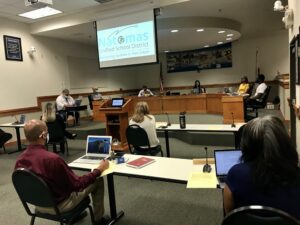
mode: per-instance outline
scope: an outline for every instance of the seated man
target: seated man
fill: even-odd
[[[63,159],[56,154],[48,151],[47,150],[44,145],[47,140],[47,135],[48,133],[46,124],[40,120],[29,120],[24,127],[24,132],[29,144],[26,150],[18,157],[15,165],[15,169],[20,168],[25,168],[30,170],[42,178],[49,186],[52,190],[55,200],[58,205],[58,209],[62,212],[69,211],[75,207],[87,196],[91,193],[92,195],[94,215],[95,215],[96,224],[106,224],[107,220],[102,217],[104,212],[104,185],[103,178],[100,177],[101,173],[108,168],[109,164],[107,160],[101,160],[99,166],[91,172],[82,176],[77,176],[68,166]],[[53,214],[55,213],[53,209],[38,207],[37,211]]]
[[[264,82],[265,80],[265,76],[263,74],[259,74],[257,80],[258,85],[253,95],[253,92],[252,94],[246,101],[246,105],[247,107],[251,107],[251,105],[258,104],[262,103],[262,97],[265,92],[267,88],[267,86]]]
[[[69,91],[68,89],[64,89],[61,94],[61,95],[58,96],[56,100],[57,110],[58,113],[62,116],[65,121],[67,120],[65,112],[65,108],[75,106],[75,100],[69,95]],[[76,110],[75,115],[76,124],[78,124],[79,120],[79,114]],[[74,116],[74,112],[67,112],[67,116],[70,115]]]
[[[98,88],[92,88],[93,92],[91,95],[93,101],[100,100],[102,99],[102,95],[101,95],[99,91],[98,93]]]
[[[146,85],[143,85],[142,91],[141,89],[138,95],[138,97],[144,97],[153,96],[154,94],[150,91],[152,90],[148,89]]]

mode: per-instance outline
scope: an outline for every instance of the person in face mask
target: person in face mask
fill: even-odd
[[[48,151],[45,147],[45,143],[47,140],[48,131],[45,122],[38,120],[30,120],[25,123],[24,128],[25,136],[29,143],[27,149],[16,159],[15,169],[20,168],[25,168],[39,176],[46,182],[51,189],[55,200],[58,205],[59,212],[66,212],[76,207],[84,198],[92,193],[93,207],[96,223],[97,224],[106,224],[107,218],[103,217],[104,211],[104,182],[102,177],[100,177],[101,173],[108,168],[109,164],[108,160],[100,160],[98,167],[93,170],[93,171],[82,176],[78,176],[73,172],[59,155]],[[44,213],[55,214],[53,208],[36,207],[36,210]]]
[[[60,95],[56,98],[56,103],[57,111],[62,117],[66,122],[67,117],[66,119],[66,113],[65,111],[67,107],[70,107],[75,106],[75,101],[69,93],[69,91],[68,89],[64,89]],[[79,124],[79,114],[76,110],[75,114],[76,124]],[[67,116],[72,115],[73,117],[73,112],[67,112]]]

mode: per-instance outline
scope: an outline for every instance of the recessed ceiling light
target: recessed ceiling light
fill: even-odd
[[[204,30],[202,27],[201,29],[197,29],[196,32],[203,32]]]
[[[232,34],[227,34],[227,37],[231,37],[235,35]]]
[[[223,44],[223,42],[217,42],[218,45]]]
[[[25,17],[31,19],[36,19],[53,15],[58,14],[63,12],[58,10],[57,10],[47,6],[43,8],[42,8],[27,12],[26,13],[18,14],[18,16]]]
[[[177,31],[179,30],[175,29],[170,31],[173,33],[179,32]]]
[[[219,34],[225,33],[225,31],[223,30],[218,31]]]
[[[211,47],[209,45],[205,45],[204,48]]]
[[[231,38],[226,38],[227,41],[231,41],[233,39]]]

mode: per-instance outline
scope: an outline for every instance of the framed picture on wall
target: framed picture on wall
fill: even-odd
[[[4,45],[6,60],[8,60],[23,61],[22,53],[21,38],[11,36],[3,35],[4,43]]]

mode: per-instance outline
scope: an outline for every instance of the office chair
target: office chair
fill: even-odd
[[[243,130],[245,126],[245,123],[244,126],[243,124],[235,134],[235,147],[236,149],[240,149],[241,147],[240,145],[242,136]]]
[[[93,106],[92,102],[93,100],[92,95],[88,95],[88,98],[90,109],[93,110]]]
[[[270,207],[260,206],[254,205],[252,206],[247,206],[238,208],[229,213],[223,220],[221,225],[300,225],[300,221],[293,217],[287,213],[281,210]]]
[[[132,154],[143,155],[152,155],[152,156],[156,155],[160,152],[162,157],[163,157],[163,153],[161,148],[161,144],[155,147],[150,147],[148,136],[145,130],[138,125],[129,125],[126,130],[126,135],[129,148],[129,149]],[[141,146],[149,146],[146,148],[141,148]]]
[[[68,144],[67,140],[65,136],[63,127],[61,125],[58,121],[53,121],[55,122],[47,122],[46,124],[48,128],[49,138],[49,140],[46,146],[48,150],[48,145],[53,145],[53,151],[56,152],[56,145],[59,144],[60,146],[60,150],[63,154],[67,149],[67,155],[69,155]]]
[[[248,105],[246,105],[247,109],[250,109],[255,112],[255,117],[258,117],[258,109],[262,109],[266,107],[267,101],[271,88],[271,86],[267,86],[267,87],[261,98],[262,101],[260,102],[256,101],[255,103],[252,103]]]
[[[92,224],[94,224],[94,216],[92,208],[90,204],[90,200],[89,196],[82,200],[76,207],[69,211],[65,212],[60,212],[54,199],[52,192],[45,181],[38,176],[32,172],[28,170],[23,168],[19,168],[13,172],[12,177],[13,184],[18,195],[27,213],[27,214],[31,216],[31,220],[30,225],[33,225],[36,217],[38,217],[46,219],[60,222],[61,225],[66,224],[72,224],[72,221],[88,208],[90,213]],[[54,215],[40,212],[36,210],[31,210],[28,205],[29,204],[40,207],[54,208],[53,209],[55,213]]]
[[[9,133],[4,132],[1,128],[0,130],[0,147],[1,149],[1,146],[6,154],[5,143],[12,138],[12,135]]]

